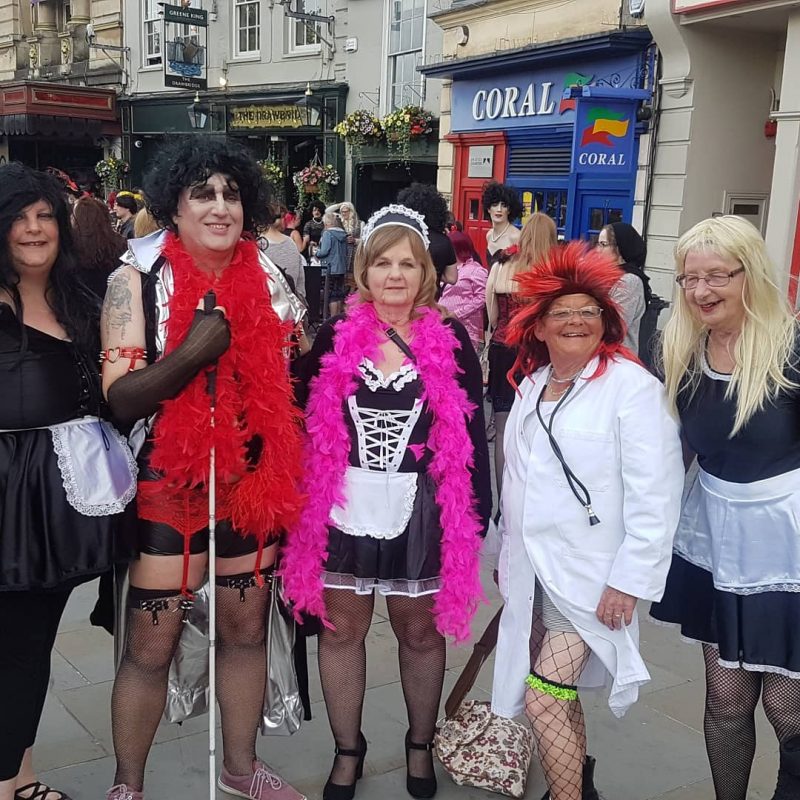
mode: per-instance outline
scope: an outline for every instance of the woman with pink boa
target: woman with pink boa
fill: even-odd
[[[334,765],[323,792],[323,800],[351,800],[362,772],[367,743],[360,729],[366,678],[365,639],[372,619],[375,590],[386,596],[390,621],[398,641],[400,672],[410,722],[406,738],[407,788],[412,797],[432,797],[437,789],[431,750],[445,667],[445,635],[460,641],[468,637],[470,620],[482,595],[478,572],[478,551],[491,508],[488,450],[484,432],[481,369],[467,333],[458,320],[444,318],[435,302],[436,274],[428,252],[428,231],[421,214],[394,204],[377,212],[366,224],[355,260],[354,275],[358,291],[348,302],[347,314],[330,320],[320,331],[302,369],[301,393],[306,401],[307,437],[304,456],[306,507],[288,539],[283,566],[285,592],[297,611],[320,616],[324,624],[319,643],[319,667],[328,714],[336,745]]]

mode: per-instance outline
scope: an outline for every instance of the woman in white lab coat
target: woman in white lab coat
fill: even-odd
[[[586,736],[577,686],[599,685],[611,678],[609,705],[616,716],[624,714],[650,676],[638,651],[637,600],[658,600],[663,592],[680,506],[683,470],[677,423],[669,413],[662,385],[622,345],[626,328],[609,293],[621,274],[603,255],[576,243],[552,250],[549,257],[518,279],[520,296],[527,302],[511,323],[507,341],[518,349],[517,368],[525,375],[506,427],[499,572],[499,585],[506,604],[501,620],[493,688],[493,710],[509,718],[526,711],[532,725],[552,800],[598,798],[592,783],[592,762],[586,760]]]

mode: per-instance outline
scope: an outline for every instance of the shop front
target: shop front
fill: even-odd
[[[114,90],[22,81],[0,85],[0,135],[3,143],[0,158],[19,161],[37,169],[56,168],[66,173],[83,189],[97,188],[98,181],[94,169],[96,163],[104,157],[103,144],[120,135],[116,95]]]
[[[594,237],[606,223],[633,220],[640,135],[647,127],[638,121],[648,115],[641,109],[650,103],[651,37],[646,29],[638,29],[531,47],[515,52],[457,60],[424,69],[426,76],[452,78],[450,133],[445,139],[453,145],[453,212],[473,238],[480,253],[485,247],[485,232],[490,226],[481,203],[482,188],[492,178],[517,188],[523,202],[523,223],[533,212],[545,212],[554,218],[561,238],[569,239]]]
[[[275,194],[292,207],[298,201],[291,175],[312,163],[332,164],[341,174],[344,162],[344,145],[332,130],[343,114],[347,89],[346,84],[321,84],[320,86],[251,88],[245,93],[200,92],[128,98],[123,115],[126,132],[124,150],[131,163],[131,179],[134,186],[139,184],[153,153],[167,135],[198,133],[222,135],[241,140],[259,160],[268,162],[281,172],[275,179]],[[343,188],[341,183],[331,190],[338,197]]]

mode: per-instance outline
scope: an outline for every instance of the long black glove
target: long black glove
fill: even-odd
[[[197,310],[189,331],[184,341],[171,353],[143,369],[128,373],[115,381],[108,390],[108,403],[115,418],[122,423],[130,423],[152,415],[164,400],[173,398],[192,380],[199,371],[219,358],[230,346],[230,331],[228,322],[219,310],[207,312]]]

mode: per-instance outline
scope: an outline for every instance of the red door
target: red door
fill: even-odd
[[[485,216],[481,198],[484,186],[490,180],[504,181],[505,176],[507,153],[506,137],[502,131],[487,133],[451,134],[447,138],[454,146],[454,180],[452,200],[452,210],[455,218],[463,223],[465,232],[471,237],[474,246],[483,261],[486,251],[486,232],[491,228],[491,224]],[[492,177],[469,177],[469,150],[471,146],[493,146]]]

